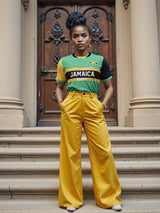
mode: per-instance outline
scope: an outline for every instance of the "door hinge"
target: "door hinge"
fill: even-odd
[[[41,104],[40,103],[39,108],[40,112],[42,112],[42,111],[44,108],[45,107]]]
[[[116,104],[112,103],[110,109],[113,111],[115,111],[115,105]]]
[[[41,90],[38,90],[38,96],[40,99],[41,94]]]
[[[110,65],[109,64],[109,69],[112,76],[114,73],[114,66]]]

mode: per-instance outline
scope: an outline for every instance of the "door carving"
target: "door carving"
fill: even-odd
[[[92,33],[91,51],[96,54],[103,55],[108,61],[110,65],[110,68],[113,74],[112,82],[114,90],[113,96],[108,104],[108,108],[103,111],[108,125],[117,125],[117,96],[116,73],[115,41],[115,9],[114,2],[105,0],[99,2],[99,5],[93,4],[93,1],[87,3],[82,1],[77,4],[72,1],[52,1],[41,1],[38,2],[38,71],[37,82],[38,86],[37,95],[37,125],[42,126],[51,126],[60,124],[60,119],[61,111],[57,103],[55,92],[57,84],[56,80],[57,70],[57,65],[60,58],[67,55],[72,54],[72,50],[69,32],[66,28],[65,23],[68,15],[74,11],[78,11],[84,14],[87,19],[87,23],[91,29]],[[101,101],[104,95],[104,89],[103,84],[101,82],[98,96]],[[64,96],[68,95],[66,89],[64,92]]]

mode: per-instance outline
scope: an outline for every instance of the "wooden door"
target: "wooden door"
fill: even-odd
[[[78,11],[84,14],[87,18],[87,22],[92,31],[92,43],[91,50],[96,54],[103,55],[109,62],[111,71],[113,72],[113,76],[112,80],[114,91],[113,96],[110,101],[106,110],[103,111],[108,125],[117,125],[117,98],[116,75],[116,67],[115,44],[115,7],[113,1],[101,0],[99,1],[99,5],[93,4],[94,0],[82,1],[79,0],[77,5],[76,0],[70,1],[61,0],[57,1],[52,0],[48,1],[40,0],[38,4],[38,73],[37,105],[37,125],[42,126],[51,126],[60,124],[60,118],[61,112],[56,99],[55,91],[57,83],[56,81],[57,69],[57,64],[60,58],[67,55],[72,54],[72,48],[70,42],[69,32],[66,28],[65,23],[68,15],[74,11]],[[103,83],[101,83],[98,96],[101,101],[104,95],[104,90]],[[63,95],[67,95],[66,89]]]

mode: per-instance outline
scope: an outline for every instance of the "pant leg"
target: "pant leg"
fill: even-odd
[[[61,133],[60,156],[60,166],[59,183],[60,181],[59,188],[59,203],[58,201],[59,206],[67,207],[69,206],[73,206],[77,208],[79,208],[83,203],[82,179],[81,160],[81,142],[82,128],[82,124],[80,118],[80,116],[76,114],[77,111],[80,104],[79,100],[74,98],[68,96],[66,100],[64,100],[64,102],[61,107],[62,108],[61,121]]]
[[[114,161],[113,156],[111,152],[111,145],[107,127],[105,119],[103,113],[103,106],[97,98],[87,98],[85,104],[86,110],[85,116],[85,120],[84,125],[88,143],[90,158],[94,190],[95,198],[97,205],[103,208],[108,208],[114,205],[123,203],[119,197],[121,194],[121,190]]]

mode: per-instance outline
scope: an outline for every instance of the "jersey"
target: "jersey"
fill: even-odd
[[[57,75],[56,80],[63,83],[68,83],[67,88],[68,91],[74,91],[85,92],[98,93],[100,81],[105,82],[111,79],[112,77],[110,70],[109,65],[106,59],[102,56],[91,53],[88,57],[76,57],[73,55],[71,55],[61,58],[58,64],[57,69]]]

